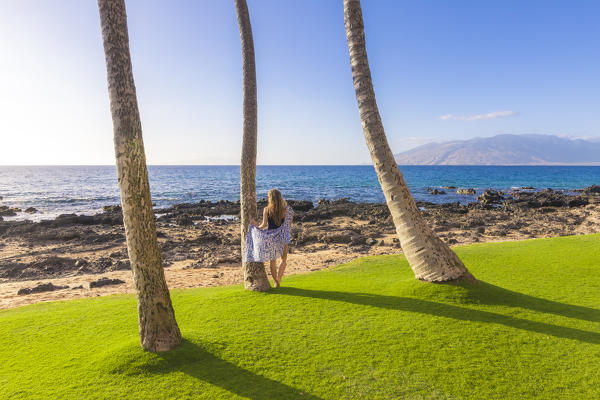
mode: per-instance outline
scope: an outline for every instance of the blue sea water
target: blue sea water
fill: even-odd
[[[62,213],[78,213],[91,214],[99,211],[103,205],[120,203],[115,166],[0,166],[0,205],[22,208],[34,207],[43,213],[37,214],[19,214],[15,219],[38,219],[51,218]],[[439,203],[459,201],[463,203],[474,201],[478,194],[487,188],[506,190],[514,188],[531,186],[538,189],[580,189],[593,184],[600,184],[600,166],[399,166],[415,199]],[[257,198],[266,197],[268,190],[277,186],[286,198],[316,201],[322,198],[332,199],[345,197],[362,202],[383,202],[384,198],[372,165],[355,166],[257,166]],[[181,202],[196,202],[200,200],[239,200],[239,166],[148,166],[153,200],[158,208]],[[476,196],[461,196],[451,189],[446,189],[447,195],[429,195],[427,187],[439,188],[444,186],[453,186],[478,189]]]

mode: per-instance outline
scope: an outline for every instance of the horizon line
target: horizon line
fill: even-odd
[[[555,167],[599,166],[600,162],[594,162],[590,163],[567,163],[563,164],[559,163],[533,164],[396,164],[400,167],[414,166],[461,167],[479,166],[484,167],[542,167],[546,166]],[[369,166],[373,167],[373,163],[363,163],[361,164],[258,164],[257,167],[342,167]],[[4,165],[0,164],[0,168],[5,167],[113,167],[117,168],[115,164],[20,164]],[[240,164],[147,164],[147,167],[240,167]]]

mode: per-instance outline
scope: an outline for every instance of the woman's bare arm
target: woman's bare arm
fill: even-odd
[[[263,211],[263,218],[262,222],[258,227],[259,229],[263,229],[267,228],[268,224],[268,209],[265,207]]]

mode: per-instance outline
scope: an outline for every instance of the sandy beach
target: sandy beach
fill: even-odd
[[[109,206],[100,214],[92,216],[64,215],[52,220],[38,222],[16,221],[0,221],[0,310],[44,301],[65,300],[134,292],[119,206]],[[491,191],[480,198],[478,203],[462,205],[456,203],[444,204],[418,203],[427,222],[438,235],[450,245],[596,233],[600,231],[600,194],[592,191],[566,194],[554,191],[536,191],[522,190],[507,195]],[[239,214],[239,203],[220,201],[176,205],[167,209],[156,209],[159,244],[165,260],[165,275],[170,289],[178,289],[236,284],[242,283],[239,222],[233,217]],[[286,275],[305,273],[322,269],[368,255],[396,254],[401,252],[386,204],[356,203],[342,199],[333,201],[322,200],[317,205],[307,201],[289,201],[296,213]],[[21,290],[49,283],[62,289],[26,294],[17,294]],[[103,278],[117,279],[123,282],[90,289],[90,284]],[[259,202],[259,211],[265,205]]]

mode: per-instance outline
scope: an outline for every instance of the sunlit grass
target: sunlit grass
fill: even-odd
[[[172,291],[178,321],[185,340],[177,350],[157,355],[144,352],[138,345],[135,297],[118,296],[34,305],[0,312],[0,398],[121,398],[380,399],[600,399],[600,235],[593,235],[458,247],[456,251],[480,282],[474,285],[435,285],[416,281],[402,256],[367,257],[329,270],[284,279],[283,287],[266,294],[246,292],[240,286]]]

